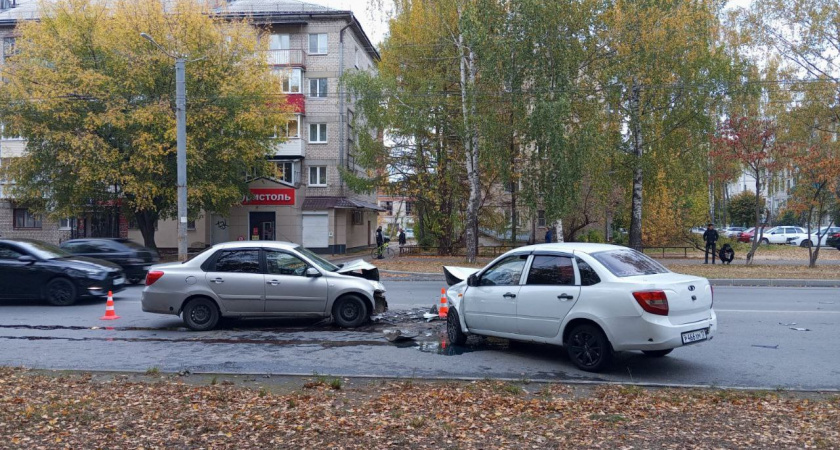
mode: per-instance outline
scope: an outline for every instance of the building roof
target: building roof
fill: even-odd
[[[377,211],[384,211],[384,209],[372,203],[361,200],[344,197],[307,196],[301,208],[305,211],[336,209],[365,209]]]
[[[215,10],[219,11],[222,10],[230,12],[263,12],[308,13],[337,12],[338,10],[324,6],[297,0],[233,0]]]

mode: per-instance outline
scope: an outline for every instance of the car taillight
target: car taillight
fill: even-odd
[[[832,237],[835,238],[840,238],[840,233],[836,233],[835,235],[834,233]]]
[[[633,296],[642,308],[647,312],[653,314],[667,316],[669,311],[667,297],[664,291],[642,291],[638,292],[633,292]]]
[[[149,286],[153,284],[164,275],[164,272],[160,271],[152,271],[148,272],[146,277],[145,284],[147,286]]]

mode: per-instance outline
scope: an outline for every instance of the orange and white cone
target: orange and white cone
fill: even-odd
[[[438,308],[440,318],[447,318],[448,312],[448,308],[446,296],[446,289],[442,287],[441,292],[441,296],[439,310]]]
[[[117,316],[115,312],[112,291],[109,290],[106,305],[106,310],[105,315],[100,318],[100,320],[115,320],[120,318],[120,316]]]

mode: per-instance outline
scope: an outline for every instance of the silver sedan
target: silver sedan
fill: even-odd
[[[222,317],[283,317],[316,318],[332,317],[337,325],[350,328],[357,327],[366,322],[371,315],[386,311],[385,288],[380,282],[377,268],[361,260],[339,265],[335,265],[301,246],[292,243],[272,241],[247,241],[219,244],[208,249],[187,262],[156,265],[149,270],[141,299],[143,312],[180,315],[189,328],[200,331],[213,329]]]

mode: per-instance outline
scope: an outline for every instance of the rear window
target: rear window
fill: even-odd
[[[599,262],[613,274],[619,277],[624,277],[665,273],[669,273],[669,270],[651,258],[633,249],[622,249],[593,253],[591,256]]]

